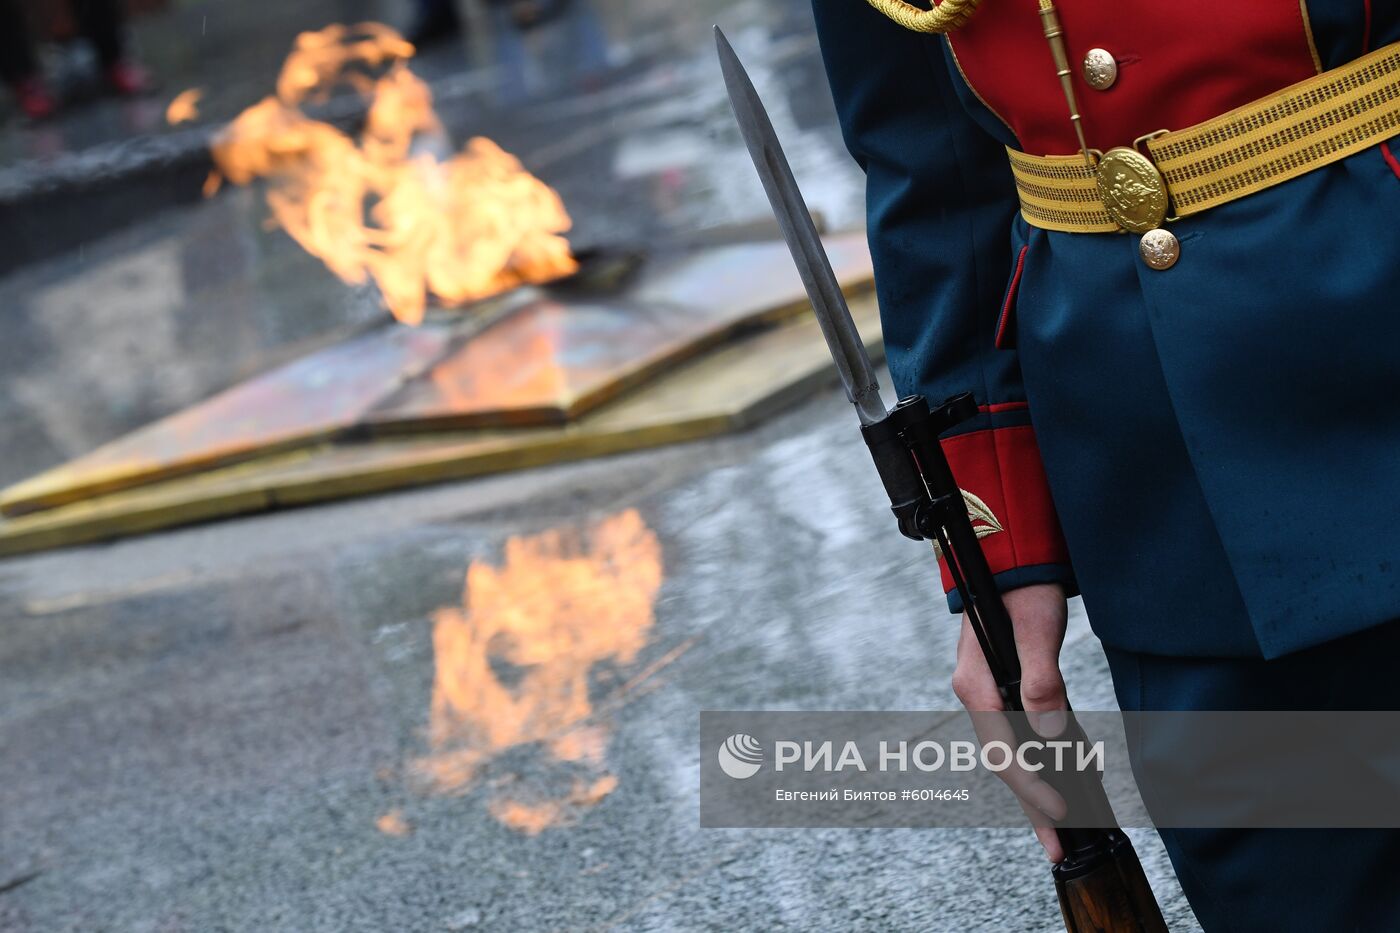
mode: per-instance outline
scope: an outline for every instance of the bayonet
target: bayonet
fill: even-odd
[[[792,255],[843,384],[863,426],[875,423],[886,417],[875,370],[863,344],[815,226],[769,118],[743,66],[718,25],[714,27],[721,69],[739,128],[761,180],[783,236]]]

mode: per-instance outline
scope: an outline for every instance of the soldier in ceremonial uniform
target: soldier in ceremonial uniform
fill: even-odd
[[[938,399],[973,388],[982,414],[944,444],[960,483],[987,506],[983,543],[1016,624],[1026,709],[1052,712],[1066,703],[1057,662],[1068,596],[1080,593],[1107,655],[1123,709],[1400,709],[1400,257],[1400,106],[1400,2],[1388,0],[1174,0],[1160,3],[1072,0],[945,0],[931,11],[897,0],[813,0],[819,36],[846,142],[867,175],[869,228],[890,369],[898,391]],[[1400,930],[1400,833],[1390,831],[1166,830],[1161,834],[1198,919],[1212,930]],[[954,688],[970,708],[1001,708],[994,686],[965,622]],[[1060,856],[1052,834],[1041,835],[1051,858]]]

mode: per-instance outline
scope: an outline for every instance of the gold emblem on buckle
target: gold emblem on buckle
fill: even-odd
[[[1116,147],[1105,152],[1096,167],[1096,184],[1099,195],[1112,219],[1125,230],[1136,233],[1143,233],[1158,228],[1166,217],[1168,208],[1168,199],[1165,180],[1152,161],[1132,147]]]

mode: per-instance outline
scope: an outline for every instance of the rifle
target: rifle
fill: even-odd
[[[767,113],[744,69],[718,25],[714,28],[722,72],[739,127],[798,270],[850,401],[855,406],[863,436],[889,498],[900,532],[914,540],[934,540],[942,551],[976,637],[998,687],[1006,712],[1023,713],[1013,627],[938,437],[977,414],[972,393],[959,394],[932,408],[923,396],[904,397],[888,412],[881,397],[877,378]],[[1067,857],[1051,869],[1067,933],[1166,933],[1167,928],[1130,840],[1117,825],[1098,774],[1080,771],[1046,771],[1046,779],[1067,803],[1067,814],[1054,825]],[[1071,711],[1063,739],[1081,743],[1085,738]],[[1025,716],[1011,716],[1019,740],[1025,737]]]

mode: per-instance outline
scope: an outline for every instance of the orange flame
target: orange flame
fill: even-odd
[[[590,807],[599,802],[616,788],[617,780],[614,775],[605,775],[587,784],[576,779],[566,797],[534,802],[514,800],[497,800],[490,805],[489,810],[504,825],[529,835],[537,835],[545,829],[569,823],[574,810]]]
[[[398,837],[405,837],[411,835],[413,831],[411,824],[406,820],[401,809],[394,808],[379,816],[375,823],[377,829],[383,834]]]
[[[608,736],[605,726],[590,719],[595,712],[589,695],[590,672],[599,662],[630,663],[644,645],[654,621],[653,605],[663,577],[659,542],[633,509],[594,525],[585,544],[581,535],[553,531],[509,540],[502,567],[474,561],[468,570],[462,608],[447,608],[436,612],[433,639],[437,664],[427,734],[432,753],[414,764],[433,790],[452,793],[467,788],[483,764],[508,749],[531,744],[572,775],[564,795],[537,794],[526,800],[497,798],[488,809],[506,825],[529,833],[570,821],[573,814],[602,800],[617,784],[603,769]]]
[[[480,298],[523,283],[547,281],[577,268],[563,234],[572,224],[559,196],[490,140],[475,137],[456,155],[442,162],[420,145],[446,140],[427,86],[405,66],[415,49],[392,29],[372,22],[352,27],[337,25],[300,35],[278,78],[276,94],[248,108],[216,138],[211,148],[219,172],[237,185],[267,179],[267,202],[277,224],[346,283],[375,282],[394,317],[410,325],[422,321],[429,294],[449,306]],[[349,84],[370,102],[365,124],[358,140],[302,111],[303,102],[326,99],[334,86]]]
[[[166,110],[165,117],[168,124],[175,125],[180,123],[193,121],[199,117],[198,105],[203,95],[203,91],[198,88],[191,88],[181,92],[171,101]]]

